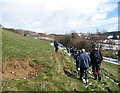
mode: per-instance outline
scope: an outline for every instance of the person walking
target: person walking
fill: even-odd
[[[69,54],[70,50],[68,46],[66,46],[66,49]]]
[[[101,78],[101,72],[100,67],[103,59],[102,54],[98,51],[96,47],[93,47],[93,49],[91,53],[90,54],[91,61],[92,65],[92,70],[94,75],[94,79],[97,80],[97,77],[100,82]]]
[[[76,62],[76,70],[78,71],[78,64],[79,56],[81,52],[81,50],[79,50],[74,57],[74,58]],[[78,73],[79,73],[80,72],[78,72]]]
[[[78,65],[78,71],[80,71],[80,80],[84,83],[88,83],[88,68],[89,68],[91,64],[91,60],[88,54],[87,55],[85,49],[82,49],[80,55],[79,54]],[[84,75],[85,82],[83,81],[83,77]]]
[[[73,46],[70,50],[70,52],[72,56],[73,58],[74,56],[74,52],[75,48]]]
[[[55,52],[59,51],[58,50],[58,44],[59,46],[58,41],[54,41]]]

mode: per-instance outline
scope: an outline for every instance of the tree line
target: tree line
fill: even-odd
[[[106,39],[109,35],[110,34],[106,32],[102,33],[98,31],[97,30],[96,34],[90,34],[89,32],[86,38],[83,33],[82,37],[81,35],[80,37],[76,32],[74,32],[67,34],[56,37],[55,40],[56,40],[60,43],[64,45],[65,47],[69,47],[70,48],[75,47],[77,50],[85,48],[84,49],[87,51],[91,51],[92,50],[92,46],[95,45],[97,45],[98,50],[101,52],[103,51],[103,45],[104,47],[103,43],[104,45],[104,40],[106,40]],[[111,38],[108,43],[109,46],[114,45],[112,41],[111,42]],[[119,57],[120,53],[120,52],[118,52],[116,56],[118,56],[119,59],[120,55]],[[112,50],[112,48],[109,49]]]

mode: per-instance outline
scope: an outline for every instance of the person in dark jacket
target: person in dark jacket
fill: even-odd
[[[83,77],[85,73],[85,83],[89,82],[88,81],[88,68],[89,68],[91,64],[91,60],[88,54],[86,54],[85,49],[83,49],[81,50],[82,54],[81,52],[79,57],[78,64],[78,69],[80,72],[80,80],[83,81]]]
[[[70,52],[70,48],[67,46],[66,45],[66,49],[68,53]]]
[[[93,75],[94,73],[94,79],[97,80],[97,76],[99,81],[101,80],[101,76],[100,73],[101,75],[100,67],[103,59],[102,54],[96,49],[98,48],[93,47],[93,50],[90,54],[91,61],[92,65]]]
[[[74,52],[75,48],[73,46],[70,50],[71,55],[74,57]]]
[[[54,41],[55,52],[59,51],[58,50],[58,41]]]
[[[79,50],[74,57],[74,58],[76,61],[76,68],[78,72],[78,64],[79,56],[81,52],[81,50]]]

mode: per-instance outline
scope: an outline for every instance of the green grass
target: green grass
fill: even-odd
[[[76,68],[74,64],[74,60],[64,52],[60,51],[57,53],[54,52],[54,48],[49,44],[52,43],[45,40],[36,40],[30,37],[25,37],[18,34],[13,33],[6,30],[3,30],[2,32],[3,38],[2,36],[3,48],[2,50],[3,54],[3,62],[4,62],[9,59],[25,60],[29,60],[29,62],[33,63],[36,65],[41,65],[45,68],[41,68],[40,71],[34,81],[30,80],[20,80],[10,79],[4,78],[3,80],[2,87],[3,91],[91,91],[94,87],[95,91],[117,91],[118,87],[117,85],[113,84],[114,83],[108,80],[104,77],[103,76],[102,81],[99,82],[94,80],[91,78],[90,77],[89,82],[93,82],[93,86],[90,86],[87,88],[86,89],[84,84],[80,82],[79,77],[76,73],[75,75]],[[116,66],[114,66],[108,63],[103,63],[103,72],[101,73],[106,73],[106,70],[109,74],[113,73],[108,69],[111,68],[114,73],[116,73]],[[114,78],[117,80],[115,77],[117,76],[117,74],[113,74]],[[104,86],[100,85],[103,83],[107,84]]]
[[[48,42],[48,41],[39,40],[35,40],[31,38],[20,36],[22,35],[11,33],[13,32],[9,32],[4,30],[2,36],[3,34],[3,41],[2,39],[3,43],[3,60],[7,58],[18,58],[23,59],[29,56],[30,58],[30,56],[34,57],[34,56],[36,57],[38,55],[42,55],[40,54],[47,56],[54,50],[52,49],[51,48],[51,47]],[[45,51],[48,50],[50,51]]]
[[[15,33],[4,30],[2,34],[3,35],[2,39],[3,37],[2,43],[3,41],[3,62],[9,59],[30,60],[29,61],[31,62],[37,64],[35,65],[40,65],[44,66],[45,69],[41,69],[41,71],[38,75],[38,77],[36,77],[34,83],[33,81],[23,80],[17,80],[13,79],[11,80],[7,79],[3,79],[3,86],[2,86],[4,91],[30,91],[28,90],[35,91],[66,91],[66,90],[70,91],[74,91],[74,89],[81,90],[81,91],[85,90],[85,89],[82,83],[81,84],[79,80],[74,80],[73,78],[69,77],[65,74],[63,70],[64,66],[63,66],[67,60],[63,61],[65,53],[64,55],[62,52],[56,53],[54,52],[54,48],[49,44],[52,43],[45,40],[36,40],[32,38],[28,37],[25,37]],[[73,67],[74,67],[72,64],[70,65]],[[66,55],[65,57],[67,57]]]
[[[112,58],[117,59],[118,58],[116,53],[115,55],[114,53],[119,51],[115,50],[103,50],[102,53],[103,56]]]
[[[107,75],[118,82],[120,82],[119,78],[120,74],[119,72],[120,72],[119,66],[120,67],[119,65],[111,64],[113,63],[103,62],[102,65],[102,69],[106,75]]]

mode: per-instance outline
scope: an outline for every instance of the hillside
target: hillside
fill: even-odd
[[[93,80],[92,74],[89,74],[89,83],[90,84],[86,85],[80,82],[79,77],[76,73],[76,68],[74,64],[75,61],[73,60],[71,56],[69,56],[61,50],[57,53],[54,52],[54,47],[50,46],[50,42],[43,40],[37,40],[29,37],[25,37],[7,30],[3,30],[2,33],[2,43],[3,41],[2,50],[3,53],[2,58],[2,72],[3,80],[2,87],[3,91],[106,91],[110,92],[111,91],[118,91],[119,87],[114,83],[116,82],[111,81],[111,79],[117,82],[119,82],[118,75],[118,65],[116,65],[104,62],[102,66],[102,81],[98,82],[98,81]],[[109,78],[106,77],[108,76]]]
[[[109,35],[112,35],[116,34],[120,35],[119,32],[120,34],[120,31],[112,31],[107,33],[111,34]]]

